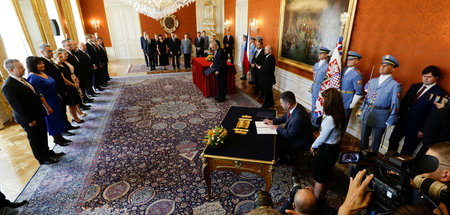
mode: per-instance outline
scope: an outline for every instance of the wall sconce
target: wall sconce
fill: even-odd
[[[229,30],[231,22],[230,20],[226,19],[225,18],[224,26],[226,30]]]
[[[250,31],[257,33],[258,29],[258,22],[255,18],[251,18],[250,21]]]
[[[98,30],[100,27],[99,20],[93,19],[91,21],[91,26],[94,30]]]

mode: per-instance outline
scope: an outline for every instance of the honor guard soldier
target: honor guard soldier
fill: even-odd
[[[357,53],[353,51],[349,51],[347,57],[347,66],[344,68],[343,73],[341,85],[341,92],[343,100],[345,111],[346,122],[346,126],[344,130],[346,130],[352,110],[363,96],[363,86],[362,75],[356,67],[358,63],[362,56]]]
[[[254,57],[256,50],[255,42],[255,38],[252,36],[250,36],[249,39],[249,63],[251,63]],[[251,84],[255,84],[255,75],[253,70],[250,66],[251,78],[249,82]]]
[[[241,80],[247,80],[245,69],[244,60],[243,62],[245,52],[246,50],[247,35],[244,34],[243,36],[243,40],[240,46],[240,62],[242,70],[242,75],[240,79]]]
[[[394,80],[392,76],[393,71],[399,66],[398,62],[392,55],[385,55],[382,59],[382,63],[380,66],[379,71],[381,75],[377,78],[371,79],[365,86],[365,90],[367,93],[362,106],[360,107],[361,112],[360,119],[362,124],[361,135],[361,150],[367,149],[369,144],[369,137],[372,133],[372,152],[378,152],[382,138],[386,128],[396,122],[399,105],[399,99],[401,95],[401,84]]]
[[[321,122],[316,117],[314,112],[317,98],[320,92],[320,89],[323,82],[326,76],[326,74],[328,66],[328,54],[330,50],[322,46],[319,50],[319,57],[318,55],[319,61],[313,67],[313,82],[311,90],[312,98],[312,105],[311,112],[312,120],[312,124],[317,130],[320,125]]]

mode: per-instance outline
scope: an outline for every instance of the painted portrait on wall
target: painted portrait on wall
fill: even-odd
[[[305,70],[312,71],[312,67],[317,61],[319,48],[323,46],[331,50],[333,50],[340,35],[343,34],[344,53],[346,53],[347,48],[357,0],[282,0],[281,5],[281,18],[279,38],[278,60],[282,62],[298,67]],[[343,12],[348,12],[350,16],[343,29],[340,17]]]

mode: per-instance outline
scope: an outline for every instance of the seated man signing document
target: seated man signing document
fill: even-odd
[[[265,119],[263,122],[273,129],[276,129],[277,133],[276,153],[281,162],[285,161],[286,155],[292,155],[307,150],[314,140],[310,117],[305,108],[296,102],[295,94],[287,90],[280,95],[280,100],[281,106],[288,112],[283,116],[273,120]],[[279,125],[285,123],[284,127],[278,126]]]

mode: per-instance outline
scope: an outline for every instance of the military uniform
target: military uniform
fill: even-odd
[[[241,80],[246,80],[247,78],[246,79],[245,66],[243,60],[244,60],[244,56],[246,49],[246,42],[248,41],[244,40],[243,41],[240,46],[240,65],[242,69],[242,73]],[[243,35],[243,38],[247,38],[247,35]]]
[[[348,124],[352,109],[350,106],[355,98],[356,99],[359,100],[362,95],[363,97],[363,86],[362,75],[356,67],[344,67],[343,72],[341,86],[341,93],[342,95],[346,118],[346,125]],[[348,54],[347,60],[360,59],[361,55],[353,51],[349,51]]]
[[[254,57],[256,50],[256,46],[254,42],[250,43],[248,44],[250,44],[249,51],[249,63],[251,63]],[[254,76],[255,76],[253,69],[250,66],[251,78],[251,79],[249,83],[254,84],[255,82],[256,81]],[[255,40],[255,38],[251,36],[250,35],[250,40],[256,41]]]
[[[326,74],[328,66],[328,60],[322,60],[318,62],[313,66],[313,81],[314,81],[311,88],[312,100],[311,117],[312,115],[312,124],[315,128],[320,126],[320,122],[316,120],[318,119],[317,118],[314,113],[316,102],[317,99],[320,92],[320,89],[323,82],[326,77]],[[328,53],[331,51],[325,47],[321,47],[319,51],[319,53]]]
[[[399,82],[395,81],[391,74],[389,77],[381,83],[379,83],[379,78],[372,78],[365,86],[365,90],[367,93],[362,106],[360,107],[361,112],[360,119],[362,124],[361,135],[361,149],[363,150],[368,148],[369,142],[369,137],[372,133],[372,152],[378,152],[382,139],[382,137],[387,126],[393,125],[397,121],[397,117],[399,106],[399,99],[401,95],[401,86]],[[398,61],[390,55],[383,56],[383,63],[390,63],[396,67],[398,66]]]

